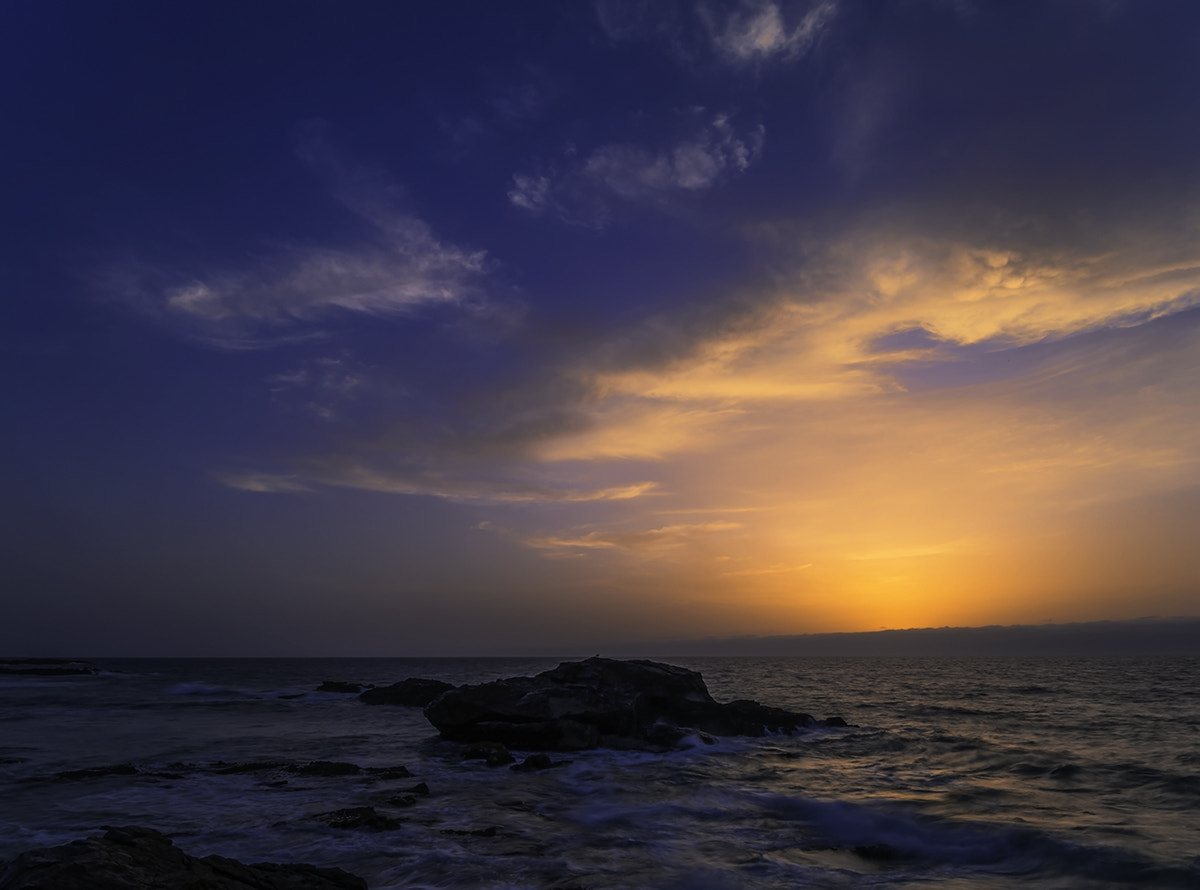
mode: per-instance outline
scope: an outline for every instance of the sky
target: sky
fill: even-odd
[[[654,640],[1200,615],[1200,6],[1190,0],[578,0],[547,2],[15,2],[0,5],[0,409],[0,651],[15,655],[457,655],[581,649]]]

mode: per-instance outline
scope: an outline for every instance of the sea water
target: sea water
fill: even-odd
[[[0,859],[96,833],[105,825],[145,825],[165,832],[188,854],[341,867],[364,877],[372,888],[589,888],[593,890],[894,887],[1035,888],[1200,887],[1200,660],[1193,658],[663,658],[700,671],[719,702],[743,697],[853,724],[766,738],[692,739],[670,754],[600,750],[558,755],[567,764],[533,773],[462,759],[462,745],[441,740],[418,708],[364,705],[353,695],[314,691],[325,679],[384,685],[413,675],[469,684],[551,669],[558,659],[98,660],[96,676],[0,676]],[[386,830],[332,828],[320,814],[365,805],[394,820]],[[356,764],[362,773],[335,776],[305,775],[296,769],[315,760]],[[404,765],[412,777],[368,771]]]

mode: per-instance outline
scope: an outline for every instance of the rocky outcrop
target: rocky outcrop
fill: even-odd
[[[18,658],[16,659],[0,659],[0,674],[39,676],[61,676],[94,675],[100,672],[95,665],[85,661],[50,658]]]
[[[761,736],[768,732],[790,733],[817,723],[810,715],[769,707],[745,699],[721,705],[712,698],[699,672],[650,661],[624,661],[597,657],[578,662],[568,662],[534,677],[518,677],[448,690],[425,708],[425,715],[446,739],[469,742],[494,742],[522,750],[577,750],[600,747],[667,750],[693,730],[718,736]]]
[[[146,827],[109,828],[104,835],[53,847],[28,851],[0,868],[0,890],[218,890],[367,890],[366,881],[341,869],[299,864],[244,864],[235,860],[213,855],[197,858],[181,852],[165,835]]]
[[[528,756],[520,763],[514,763],[509,769],[516,772],[535,772],[570,765],[571,760],[552,760],[546,753],[536,753]]]
[[[373,687],[368,684],[366,685],[358,683],[332,680],[325,680],[314,690],[321,693],[352,694],[357,695]]]
[[[424,678],[409,678],[388,686],[367,689],[358,696],[359,700],[369,705],[395,705],[411,707],[425,707],[445,691],[455,688],[452,684],[440,680]]]
[[[102,767],[96,767],[58,772],[54,778],[59,781],[80,781],[111,776],[129,776],[139,774],[139,770],[133,765],[128,763]]]
[[[461,755],[464,760],[482,760],[490,767],[496,767],[515,763],[516,759],[502,742],[490,741],[481,741],[470,744],[464,748]]]

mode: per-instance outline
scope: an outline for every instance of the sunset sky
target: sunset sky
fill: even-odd
[[[38,2],[0,7],[0,361],[3,367],[0,654],[329,655],[492,654],[683,638],[1200,615],[1200,4],[1186,0],[599,0],[595,2]]]

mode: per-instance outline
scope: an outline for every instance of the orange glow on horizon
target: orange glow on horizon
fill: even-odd
[[[822,300],[783,297],[656,370],[596,373],[592,426],[542,446],[539,460],[628,471],[657,481],[653,498],[631,498],[623,509],[524,537],[547,557],[584,559],[596,576],[711,613],[715,632],[786,633],[1073,620],[1189,612],[1200,575],[1191,561],[1170,556],[1177,535],[1157,509],[1131,520],[1139,505],[1200,487],[1199,372],[1177,358],[1200,347],[1195,333],[1138,352],[1122,338],[1060,340],[1140,314],[1138,324],[1194,303],[1200,265],[1157,257],[1036,258],[917,239],[903,245],[849,241],[831,252],[844,270],[826,274]],[[924,330],[931,345],[871,352],[881,336],[913,328]],[[1018,362],[957,383],[955,373],[999,349]],[[1058,343],[1051,358],[1033,361],[1013,349],[1022,343]],[[937,385],[910,389],[903,381],[910,366],[928,368]],[[948,346],[997,341],[975,357],[950,355]],[[1121,546],[1139,539],[1144,557]],[[1137,595],[1153,577],[1153,595]]]

